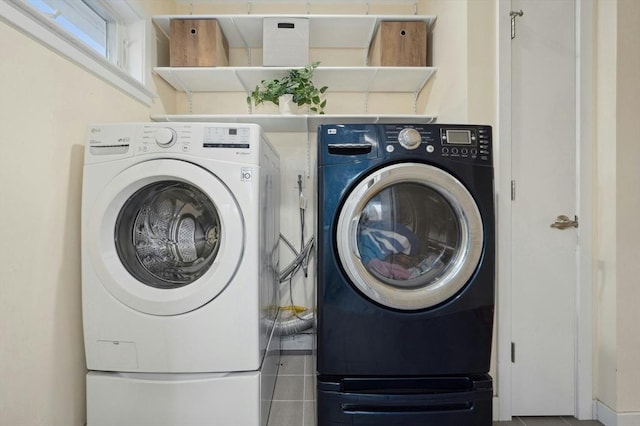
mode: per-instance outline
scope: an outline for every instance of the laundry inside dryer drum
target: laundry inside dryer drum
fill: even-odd
[[[144,284],[159,288],[176,288],[192,283],[205,273],[212,265],[218,252],[220,243],[220,220],[213,202],[201,191],[192,185],[175,181],[162,181],[145,186],[136,192],[126,201],[117,218],[115,230],[115,238],[117,253],[122,263],[131,274]]]
[[[449,203],[441,194],[427,186],[415,183],[400,183],[380,191],[365,206],[358,222],[357,240],[359,255],[368,272],[382,282],[400,289],[418,288],[436,281],[450,270],[462,251],[459,220]]]

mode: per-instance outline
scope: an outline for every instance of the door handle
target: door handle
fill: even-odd
[[[579,225],[577,216],[574,216],[574,220],[571,220],[568,216],[564,215],[560,215],[556,218],[555,222],[550,225],[550,227],[562,230],[573,227],[574,228],[578,228]]]
[[[360,215],[358,215],[351,220],[350,235],[352,247],[351,246],[352,252],[358,259],[361,259],[359,251],[358,242],[358,226],[360,219]]]

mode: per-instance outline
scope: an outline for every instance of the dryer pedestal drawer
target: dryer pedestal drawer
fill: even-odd
[[[361,426],[421,426],[425,425],[454,426],[490,426],[492,422],[492,393],[491,378],[485,375],[476,377],[408,378],[353,379],[325,380],[319,379],[317,397],[318,426],[356,425]]]

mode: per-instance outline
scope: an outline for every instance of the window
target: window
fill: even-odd
[[[28,3],[47,16],[63,29],[94,50],[103,57],[108,58],[107,45],[107,32],[108,18],[103,17],[94,10],[84,1],[76,1],[71,4],[71,0],[62,1],[50,0],[28,0]]]
[[[148,28],[142,14],[132,7],[128,1],[86,0],[0,0],[0,17],[37,40],[82,66],[143,102],[150,105],[153,94],[145,85],[149,61],[145,48]]]

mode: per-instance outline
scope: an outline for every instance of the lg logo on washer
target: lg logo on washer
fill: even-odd
[[[242,168],[241,171],[241,181],[245,182],[249,182],[252,181],[252,169],[248,168]]]

